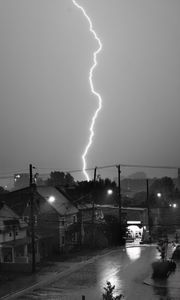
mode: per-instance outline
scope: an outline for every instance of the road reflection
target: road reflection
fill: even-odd
[[[134,261],[140,258],[141,254],[141,249],[143,248],[139,247],[128,247],[130,248],[126,248],[126,253],[131,261]]]
[[[94,260],[94,261],[84,265],[80,268],[66,276],[61,277],[52,283],[41,287],[43,288],[37,288],[25,295],[20,296],[18,299],[47,299],[56,300],[60,299],[65,300],[75,300],[82,299],[82,295],[85,295],[85,300],[101,300],[107,281],[110,281],[112,285],[115,285],[114,296],[121,294],[123,294],[126,300],[137,300],[141,299],[150,300],[180,300],[180,290],[176,288],[172,288],[172,284],[179,281],[179,272],[170,275],[167,279],[167,287],[170,280],[170,288],[157,287],[157,282],[153,285],[144,284],[144,280],[152,273],[151,263],[155,260],[158,252],[154,246],[139,247],[133,246],[126,248],[120,248]],[[179,263],[176,269],[180,268]]]
[[[104,293],[104,287],[106,287],[107,280],[108,281],[109,281],[113,287],[115,284],[114,295],[116,296],[122,293],[123,295],[123,292],[124,282],[122,276],[120,275],[123,268],[123,266],[121,263],[121,259],[118,259],[117,256],[115,257],[112,256],[106,257],[101,263],[98,267],[98,275],[99,273],[98,279],[99,283],[98,284],[101,290],[101,292],[103,291]]]

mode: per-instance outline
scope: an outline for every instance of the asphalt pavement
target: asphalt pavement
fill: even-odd
[[[8,277],[6,281],[0,283],[0,299],[13,299],[18,296],[22,295],[26,292],[29,292],[35,289],[50,283],[75,271],[79,269],[85,265],[93,261],[99,257],[111,252],[114,249],[105,249],[101,250],[92,252],[86,254],[82,253],[83,254],[79,253],[64,261],[51,261],[47,262],[34,274],[26,274],[22,275],[18,274],[17,275],[13,274],[8,275]]]
[[[0,299],[13,299],[26,293],[32,291],[37,288],[45,286],[54,281],[64,277],[92,262],[99,258],[110,254],[112,252],[117,250],[115,249],[105,249],[105,250],[94,253],[87,255],[80,255],[75,256],[71,259],[66,261],[56,262],[49,262],[40,270],[35,274],[20,276],[13,280],[1,284],[0,293]],[[165,280],[153,280],[150,273],[148,278],[144,278],[144,284],[156,287],[166,287],[171,288],[180,289],[180,266],[178,263],[177,266],[176,271],[172,274]],[[125,247],[143,247],[145,246],[137,245],[130,244]]]

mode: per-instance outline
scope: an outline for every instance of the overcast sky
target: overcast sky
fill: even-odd
[[[91,94],[88,79],[88,73],[92,63],[92,54],[97,47],[97,43],[89,32],[88,24],[81,12],[73,5],[71,0],[0,0],[0,99],[1,103],[0,114],[0,134],[1,138],[0,165],[1,171],[28,169],[28,164],[32,163],[39,168],[44,168],[68,170],[83,168],[81,156],[88,141],[91,118],[97,106],[97,99]],[[98,57],[98,66],[94,73],[94,82],[96,89],[100,92],[103,99],[103,106],[96,123],[94,140],[87,157],[87,167],[120,163],[158,165],[180,166],[180,141],[179,137],[180,121],[180,12],[180,0],[77,0],[84,7],[92,20],[94,28],[98,34],[103,45],[103,50]]]

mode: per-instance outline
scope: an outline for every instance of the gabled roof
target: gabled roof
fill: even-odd
[[[27,227],[27,224],[21,219],[19,217],[14,211],[5,204],[3,204],[0,208],[0,228],[3,228],[5,224],[6,225],[18,225],[22,228]]]
[[[15,212],[18,216],[22,216],[25,209],[26,209],[27,205],[30,200],[30,191],[29,187],[27,187],[25,188],[10,192],[6,194],[1,195],[1,200],[3,200],[5,204]]]
[[[71,202],[66,196],[64,193],[62,193],[54,187],[48,186],[36,186],[34,192],[35,204],[38,197],[40,197],[45,200],[48,204],[49,205],[55,209],[58,214],[61,215],[75,214],[79,211],[78,210]],[[3,197],[5,202],[18,216],[22,216],[27,208],[30,201],[30,191],[29,187],[22,189],[11,192],[7,194]],[[48,201],[50,196],[53,196],[55,200],[54,202],[50,202]]]
[[[75,214],[79,211],[78,210],[68,199],[65,195],[55,188],[50,186],[37,186],[37,193],[47,201],[58,213],[58,214],[63,215]],[[49,202],[49,199],[50,197],[54,197],[54,201],[53,202]]]

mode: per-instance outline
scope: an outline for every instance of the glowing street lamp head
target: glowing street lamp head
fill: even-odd
[[[54,196],[50,196],[48,199],[49,203],[53,203],[55,201],[55,197]]]
[[[113,194],[113,190],[112,189],[108,189],[107,192],[108,195],[112,195]]]

